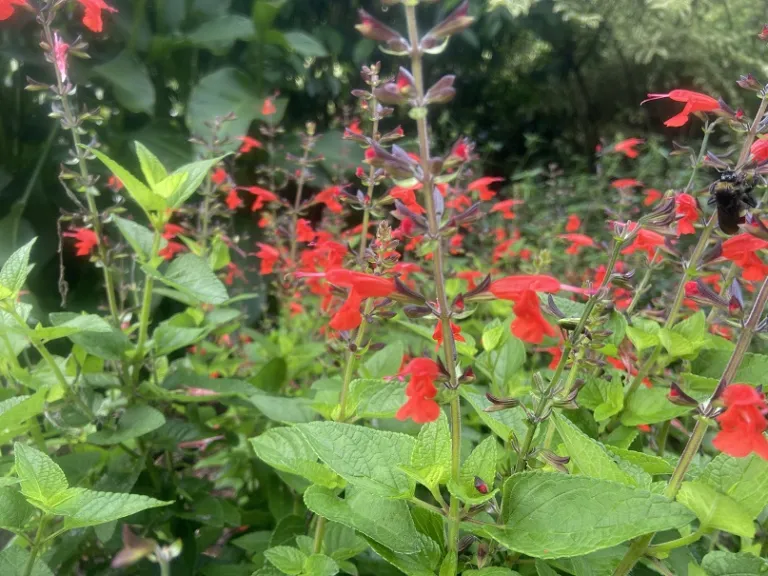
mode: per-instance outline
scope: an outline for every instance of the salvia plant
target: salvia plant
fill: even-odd
[[[544,225],[527,209],[539,196],[556,204],[570,193],[555,165],[533,185],[485,174],[469,135],[442,149],[431,126],[455,95],[455,76],[431,77],[429,63],[474,22],[469,2],[452,3],[428,30],[422,25],[436,0],[382,0],[381,15],[360,9],[357,30],[400,65],[364,65],[342,143],[350,158],[361,159],[354,174],[319,180],[318,127],[309,121],[296,146],[286,149],[276,93],[254,103],[260,118],[235,142],[229,131],[236,114],[206,119],[208,133],[191,138],[200,159],[170,171],[146,145],[136,142],[126,168],[97,138],[105,115],[82,107],[69,72],[73,60],[88,58],[88,45],[61,25],[73,12],[91,32],[101,33],[115,9],[102,0],[0,0],[0,20],[33,12],[50,77],[27,80],[70,145],[58,177],[71,203],[59,218],[61,251],[73,251],[99,269],[105,292],[101,309],[87,313],[60,312],[42,318],[24,288],[35,259],[35,240],[17,249],[0,269],[0,514],[2,575],[103,574],[304,575],[529,576],[637,574],[752,575],[768,573],[768,438],[763,384],[768,358],[759,353],[766,328],[768,229],[762,219],[768,169],[768,88],[749,74],[737,82],[756,96],[755,110],[733,110],[725,101],[683,88],[649,96],[647,107],[665,98],[681,109],[665,123],[670,129],[701,122],[703,134],[698,150],[682,146],[675,153],[691,161],[686,179],[661,191],[620,170],[644,155],[645,139],[627,138],[602,147],[599,173],[589,183],[610,190],[614,201],[598,214],[550,209]],[[241,237],[231,231],[235,217],[254,217],[259,237]],[[243,158],[257,153],[262,167],[251,175],[239,169]],[[713,135],[737,144],[730,152],[713,144]],[[248,320],[255,309],[263,316],[258,330]]]

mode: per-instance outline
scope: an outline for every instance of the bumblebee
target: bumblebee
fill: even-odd
[[[719,227],[725,234],[732,235],[738,233],[740,224],[744,221],[744,213],[747,207],[755,208],[757,204],[752,192],[756,186],[754,176],[731,170],[725,170],[721,174],[719,179],[711,184],[709,189],[710,195],[708,205],[716,205]]]

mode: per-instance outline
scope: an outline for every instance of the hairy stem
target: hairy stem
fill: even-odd
[[[148,337],[148,333],[154,285],[154,278],[147,273],[145,279],[139,324],[139,333],[134,364],[133,383],[134,387],[138,385],[142,363],[144,359],[145,352],[144,348]],[[153,243],[149,260],[150,263],[157,258],[162,236],[160,230],[156,227],[154,232]]]
[[[210,204],[213,191],[213,183],[210,174],[206,177],[205,188],[203,194],[203,199],[202,208],[200,216],[201,231],[200,242],[202,253],[202,257],[205,258],[208,256],[208,243],[210,220]]]
[[[313,546],[313,554],[320,554],[322,551],[322,547],[324,539],[327,523],[326,518],[321,516],[317,516],[317,521],[315,527],[315,532]]]
[[[357,367],[357,352],[361,347],[364,340],[367,327],[368,324],[366,318],[372,312],[374,304],[374,300],[370,298],[366,301],[366,305],[361,323],[358,328],[355,340],[355,352],[348,351],[339,402],[340,407],[337,421],[344,422],[347,416],[346,412],[346,408],[349,392],[349,388]]]
[[[428,223],[428,238],[437,244],[433,256],[433,271],[443,336],[443,352],[445,364],[449,377],[448,386],[454,391],[458,388],[456,347],[450,322],[450,311],[445,286],[444,262],[445,258],[443,241],[440,235],[438,217],[433,196],[433,179],[430,167],[430,155],[429,134],[426,115],[420,114],[417,123],[420,161],[423,174],[422,180]],[[413,76],[416,90],[416,98],[419,104],[423,103],[425,91],[422,61],[415,6],[406,4],[405,9],[409,39],[411,46],[411,72]],[[450,401],[450,416],[452,447],[452,481],[459,482],[461,431],[460,397],[456,393]],[[456,556],[458,552],[458,542],[460,519],[460,504],[457,498],[451,494],[449,518],[448,545],[448,554]]]
[[[360,242],[358,254],[361,261],[364,266],[365,260],[365,256],[367,244],[367,238],[370,216],[370,206],[372,199],[375,186],[374,177],[376,169],[373,165],[369,169],[368,177],[369,181],[365,198],[365,202],[363,212],[363,216],[362,229],[360,237]],[[378,101],[373,97],[369,102],[369,106],[373,113],[372,139],[377,140],[378,136],[379,117],[378,112]]]
[[[24,569],[23,576],[31,576],[33,572],[35,563],[43,541],[43,535],[50,518],[47,514],[44,514],[40,520],[36,534],[30,550],[30,555]]]

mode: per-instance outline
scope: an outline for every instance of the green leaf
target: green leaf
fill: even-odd
[[[395,498],[412,496],[415,485],[397,466],[408,463],[415,443],[414,439],[407,435],[354,425],[331,422],[314,422],[297,426],[318,456],[333,470],[351,484],[356,485],[372,493]]]
[[[127,408],[118,421],[114,429],[105,428],[88,436],[88,442],[98,445],[115,445],[140,437],[161,427],[166,421],[162,413],[148,405],[137,405]]]
[[[495,350],[484,352],[477,358],[477,365],[480,370],[488,376],[497,387],[503,390],[507,388],[507,384],[512,381],[514,376],[521,370],[526,360],[526,351],[524,343],[520,340],[512,335],[508,335],[506,341]]]
[[[632,326],[628,326],[625,333],[638,352],[642,351],[660,344],[659,334],[660,326],[655,322],[634,317]]]
[[[747,538],[753,538],[755,534],[755,528],[752,518],[737,502],[717,491],[709,485],[699,482],[683,482],[677,497],[677,501],[684,505],[696,514],[704,528],[722,530]]]
[[[365,535],[393,551],[408,554],[414,554],[420,551],[419,539],[406,502],[402,500],[394,500],[378,497],[362,490],[348,489],[344,500],[338,498],[329,490],[316,486],[311,486],[305,491],[304,502],[309,510],[332,521],[349,527]]]
[[[602,378],[595,378],[589,377],[583,388],[579,391],[578,398],[579,405],[593,410],[595,421],[600,422],[606,420],[619,413],[622,409],[624,405],[624,392],[620,377],[616,374],[609,380]]]
[[[701,475],[697,480],[710,486],[734,500],[755,520],[768,504],[768,461],[764,460],[753,454],[743,458],[737,458],[724,454],[718,454],[704,469]]]
[[[350,406],[356,406],[357,416],[361,418],[393,418],[398,410],[406,402],[405,388],[402,384],[381,379],[355,379],[350,386]]]
[[[484,409],[492,405],[485,395],[480,393],[473,386],[460,386],[459,391],[461,396],[466,399],[475,410],[482,421],[486,425],[498,436],[506,443],[513,433],[519,438],[524,438],[528,429],[526,417],[522,410],[507,410],[492,412],[485,412]]]
[[[0,430],[15,428],[31,418],[43,413],[50,388],[42,388],[32,395],[23,395],[9,398],[0,402]]]
[[[289,31],[283,35],[291,49],[296,52],[301,56],[309,58],[323,58],[329,55],[325,47],[314,37],[302,31]]]
[[[121,218],[113,214],[112,219],[141,262],[147,262],[150,257],[153,245],[154,235],[150,229],[133,221]],[[160,244],[160,249],[166,248],[168,242],[163,237]]]
[[[155,100],[155,89],[150,77],[149,71],[143,63],[132,55],[130,50],[124,50],[118,56],[106,63],[93,68],[94,73],[102,77],[112,86],[115,98],[125,108],[131,112],[138,113],[154,114]]]
[[[201,25],[186,35],[187,41],[197,47],[206,48],[217,54],[225,54],[232,47],[236,40],[251,40],[255,38],[256,32],[252,19],[236,14],[227,14],[215,19],[204,21]]]
[[[404,343],[397,341],[387,345],[385,348],[374,353],[362,366],[360,372],[365,378],[376,379],[397,374],[400,367],[405,349]]]
[[[311,422],[316,419],[316,414],[312,407],[312,400],[306,398],[296,397],[288,397],[272,396],[265,394],[257,394],[249,397],[249,401],[261,412],[271,420],[282,423],[294,424]]]
[[[731,352],[727,350],[703,350],[693,362],[691,372],[700,376],[719,380],[731,356]],[[768,371],[768,356],[750,353],[746,353],[742,362],[733,380],[735,382],[760,385],[765,383],[765,375]]]
[[[663,327],[659,332],[658,336],[661,343],[667,351],[670,356],[674,358],[687,357],[694,355],[697,351],[697,347],[695,343],[690,341],[684,336],[672,330]]]
[[[686,508],[659,495],[618,483],[581,476],[574,476],[552,473],[528,472],[514,475],[505,482],[503,504],[504,527],[484,526],[483,531],[503,545],[515,551],[539,558],[573,557],[610,547],[647,533],[682,527],[695,518]]]
[[[69,336],[70,340],[85,350],[89,354],[107,360],[121,360],[127,351],[131,349],[132,345],[129,339],[122,331],[115,327],[110,327],[110,332],[86,333],[73,334]],[[53,313],[48,316],[54,326],[60,326],[78,317],[73,313]]]
[[[410,466],[404,469],[413,470],[424,484],[433,491],[438,485],[444,484],[449,480],[451,472],[451,438],[447,418],[442,410],[438,419],[422,426],[413,449],[410,460]]]
[[[169,320],[158,325],[153,332],[152,338],[157,356],[167,355],[176,350],[187,347],[200,341],[210,332],[210,328],[199,328],[176,326]]]
[[[498,444],[495,437],[489,436],[476,447],[461,467],[458,485],[452,481],[448,483],[449,491],[467,504],[474,505],[490,500],[499,491],[493,489],[496,471],[496,466],[498,458]],[[488,494],[482,494],[475,487],[475,477],[481,479],[488,487]]]
[[[483,348],[484,350],[489,352],[494,350],[501,344],[504,337],[508,332],[507,328],[497,317],[484,327],[481,339]]]
[[[35,238],[14,252],[10,256],[0,269],[0,300],[9,298],[15,299],[19,292],[23,287],[26,281],[28,275],[32,268],[29,264],[31,250],[37,238]]]
[[[684,337],[687,341],[695,343],[697,345],[705,340],[708,336],[706,316],[701,310],[673,326],[672,330]]]
[[[188,178],[188,174],[184,173],[174,173],[152,186],[152,192],[163,199],[167,204],[171,204],[170,199],[184,184]]]
[[[100,334],[112,332],[112,327],[102,317],[92,314],[84,314],[82,315],[74,315],[64,322],[51,327],[43,327],[38,324],[33,333],[35,338],[43,342],[45,342],[84,333],[91,333]]]
[[[304,565],[303,574],[307,576],[334,576],[339,573],[339,566],[332,558],[322,554],[313,554],[308,557]]]
[[[52,508],[52,512],[65,517],[64,527],[70,529],[78,527],[94,526],[122,518],[147,509],[171,505],[173,501],[162,501],[142,495],[95,491],[82,488],[69,488],[62,497],[62,501]]]
[[[289,575],[298,575],[303,571],[304,565],[308,557],[297,548],[289,546],[277,546],[264,551],[264,557],[282,572]]]
[[[653,475],[668,474],[672,474],[674,470],[673,466],[667,461],[659,457],[640,452],[609,446],[608,449],[609,453],[643,469],[647,473]]]
[[[89,149],[123,184],[127,192],[131,197],[144,211],[148,213],[165,209],[165,203],[163,199],[155,195],[152,190],[134,176],[126,169],[116,162],[98,150],[94,149]]]
[[[425,535],[417,532],[416,537],[421,550],[418,554],[408,553],[396,552],[377,542],[370,538],[366,538],[374,552],[387,562],[409,576],[435,576],[440,561],[441,551],[439,547],[435,542]]]
[[[18,534],[23,533],[26,526],[35,512],[35,510],[15,487],[6,487],[0,487],[0,529],[7,530]]]
[[[335,560],[339,562],[352,558],[366,550],[367,546],[366,542],[356,534],[354,530],[341,524],[331,522],[327,524],[323,547],[324,551],[328,554]]]
[[[536,571],[538,576],[559,576],[558,573],[545,562],[542,560],[538,559],[535,561],[535,565]]]
[[[215,158],[197,161],[180,167],[170,176],[180,178],[180,184],[173,191],[168,200],[168,205],[172,208],[179,208],[198,190],[206,177],[209,173],[225,156],[220,156]]]
[[[204,303],[213,304],[220,304],[228,300],[228,296],[226,288],[209,266],[206,260],[193,254],[185,254],[173,260],[173,261],[163,275],[156,270],[144,266],[144,270],[165,284]]]
[[[147,148],[141,143],[137,141],[134,144],[141,169],[147,183],[149,184],[150,188],[154,188],[157,184],[167,178],[168,174],[165,168],[157,157]]]
[[[252,447],[259,458],[277,470],[301,476],[314,483],[327,488],[332,489],[343,486],[343,480],[322,463],[318,462],[317,456],[309,443],[296,428],[281,427],[271,429],[259,436],[250,440]]]
[[[691,408],[672,404],[667,397],[667,389],[656,387],[648,389],[641,385],[630,398],[621,417],[621,423],[627,426],[632,426],[662,422],[681,416],[690,412]]]
[[[4,576],[27,576],[25,569],[30,559],[30,551],[15,545],[11,545],[0,552],[0,573]],[[36,558],[29,576],[54,576],[54,574],[42,559]]]
[[[518,572],[506,568],[496,567],[490,567],[477,570],[467,570],[462,572],[462,576],[520,576]],[[554,576],[558,575],[553,572]]]
[[[16,472],[21,482],[21,492],[34,506],[44,509],[48,508],[68,487],[66,476],[59,466],[55,464],[51,458],[42,452],[36,449],[18,442],[14,444],[15,464]]]
[[[768,561],[750,554],[719,551],[715,551],[707,554],[702,561],[702,567],[709,576],[755,576],[768,574]]]
[[[632,486],[637,484],[633,477],[619,468],[601,444],[588,436],[576,427],[570,420],[559,414],[553,414],[554,423],[559,434],[565,444],[568,455],[571,459],[571,463],[577,467],[579,473],[591,477],[606,480],[611,480]]]

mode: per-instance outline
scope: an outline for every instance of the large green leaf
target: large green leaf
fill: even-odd
[[[7,429],[11,429],[38,415],[43,413],[47,397],[50,389],[47,386],[39,390],[32,395],[22,395],[9,398],[0,402],[0,430]]]
[[[172,208],[178,208],[199,189],[203,181],[215,165],[219,163],[225,156],[218,156],[220,157],[202,160],[183,165],[173,172],[169,178],[174,177],[180,178],[180,183],[172,192],[168,198],[168,205]]]
[[[148,405],[136,405],[128,408],[119,419],[114,429],[108,428],[103,429],[88,436],[88,442],[99,445],[113,445],[122,443],[147,434],[161,427],[165,422],[165,418],[162,413]]]
[[[464,502],[471,505],[479,504],[491,499],[498,491],[493,489],[496,472],[496,467],[498,456],[498,443],[495,437],[489,436],[476,446],[467,459],[461,466],[458,483],[451,481],[448,484],[449,491],[460,498]],[[476,478],[485,483],[488,488],[486,493],[481,493],[475,486]]]
[[[126,352],[133,347],[128,337],[118,327],[110,327],[110,331],[93,333],[86,332],[71,334],[68,338],[73,342],[85,350],[89,354],[107,360],[112,360],[116,361],[122,359]],[[77,318],[77,314],[64,312],[65,313],[53,313],[49,315],[52,325],[57,326],[65,324]]]
[[[63,497],[62,502],[53,507],[52,512],[65,517],[64,526],[70,528],[98,525],[125,517],[147,509],[170,505],[173,501],[161,501],[142,495],[96,491],[83,488],[69,488]]]
[[[94,72],[109,82],[113,88],[115,97],[121,105],[131,112],[153,114],[155,103],[155,89],[150,77],[148,68],[127,49],[112,60],[94,68]]]
[[[386,561],[396,567],[403,573],[409,576],[434,576],[437,572],[440,562],[441,556],[441,549],[431,538],[417,531],[416,537],[421,550],[418,554],[396,552],[386,547],[370,538],[367,539],[373,550]]]
[[[416,441],[410,460],[410,465],[403,468],[408,472],[412,471],[411,476],[417,479],[432,490],[436,489],[438,485],[446,483],[450,477],[451,467],[451,438],[447,418],[442,410],[438,419],[422,426]]]
[[[291,424],[311,422],[316,419],[317,414],[312,408],[312,400],[300,397],[293,397],[273,396],[261,393],[249,396],[249,401],[261,412],[271,420],[277,422]],[[255,388],[253,392],[259,392]]]
[[[145,271],[165,284],[201,302],[211,304],[220,304],[227,301],[229,297],[225,286],[211,269],[206,260],[190,253],[175,258],[163,275],[151,267],[144,267]]]
[[[698,480],[705,483],[739,503],[752,519],[756,518],[768,504],[768,462],[753,454],[743,458],[737,458],[724,454],[718,454],[704,469]]]
[[[154,194],[150,188],[133,175],[129,171],[106,155],[95,149],[89,149],[124,185],[125,189],[130,196],[145,212],[159,211],[164,209],[166,205],[165,201],[160,197]]]
[[[102,317],[92,314],[84,314],[82,315],[74,315],[64,322],[58,323],[51,327],[44,327],[38,324],[33,333],[33,337],[43,342],[72,336],[84,333],[91,333],[100,334],[112,332],[112,327]]]
[[[719,379],[723,372],[731,356],[731,352],[727,350],[706,350],[701,352],[693,362],[691,372],[703,377]],[[765,383],[765,375],[768,371],[768,356],[750,353],[746,353],[733,380],[735,382],[760,385]]]
[[[28,275],[32,268],[29,263],[31,250],[36,240],[34,239],[29,242],[11,254],[0,270],[0,300],[8,298],[15,298],[19,292],[23,287]]]
[[[420,549],[417,533],[407,505],[404,501],[382,498],[361,490],[347,489],[347,494],[344,500],[337,497],[330,490],[312,485],[304,494],[304,502],[309,510],[330,520],[354,529],[393,551],[409,554],[417,553]]]
[[[41,558],[36,558],[32,567],[31,573],[26,572],[26,567],[30,559],[30,552],[23,548],[14,545],[10,545],[0,552],[0,573],[4,576],[54,576],[54,574]]]
[[[328,56],[328,50],[317,39],[305,32],[299,31],[291,31],[284,33],[284,37],[291,49],[304,57],[313,57],[322,58]]]
[[[47,510],[68,487],[68,482],[64,473],[59,466],[55,464],[49,456],[38,450],[20,443],[14,443],[15,466],[16,472],[21,482],[21,493],[34,505]]]
[[[487,399],[485,395],[479,392],[473,386],[462,386],[459,390],[462,397],[466,399],[474,409],[482,421],[486,425],[498,436],[505,442],[509,440],[510,436],[514,434],[520,439],[524,438],[528,430],[527,419],[523,410],[519,408],[490,412],[484,410],[492,406],[491,402]]]
[[[290,546],[275,546],[265,551],[264,555],[268,561],[285,574],[292,575],[299,575],[303,570],[304,565],[307,559],[307,555],[297,548]]]
[[[660,387],[647,388],[641,385],[629,399],[621,416],[621,423],[627,426],[634,426],[642,424],[651,424],[666,421],[684,415],[691,411],[690,407],[676,405],[669,401],[667,397],[668,391]]]
[[[124,219],[113,215],[112,219],[124,237],[136,254],[140,261],[145,262],[149,259],[152,250],[154,235],[150,229],[131,220]],[[167,247],[167,240],[161,239],[160,249]]]
[[[226,53],[232,46],[236,40],[250,40],[254,38],[256,33],[253,21],[246,17],[235,14],[227,14],[215,19],[204,21],[200,26],[188,33],[186,37],[187,41],[196,46],[205,48],[217,54]]]
[[[157,356],[166,355],[181,348],[185,348],[200,341],[210,332],[209,328],[201,327],[203,328],[180,326],[176,326],[170,321],[159,324],[153,333],[152,338]]]
[[[707,484],[700,482],[683,482],[677,497],[677,501],[684,505],[696,514],[700,521],[702,527],[712,529],[721,530],[747,538],[753,538],[755,534],[755,527],[751,517],[736,501],[722,494]]]
[[[16,533],[22,533],[35,511],[18,490],[14,487],[5,486],[0,488],[0,529],[7,530]]]
[[[378,495],[390,497],[409,497],[413,494],[414,482],[397,467],[409,463],[415,442],[413,438],[407,435],[348,424],[332,422],[315,422],[297,426],[318,456],[333,470],[350,483]]]
[[[503,504],[503,526],[486,526],[481,530],[508,548],[538,558],[574,557],[610,547],[647,533],[682,527],[694,519],[694,515],[681,505],[670,501],[663,496],[615,482],[586,477],[552,473],[529,472],[514,475],[505,482]]]
[[[702,562],[702,567],[709,576],[763,576],[768,574],[768,562],[764,559],[745,553],[735,553],[723,551],[714,551],[706,555]]]

